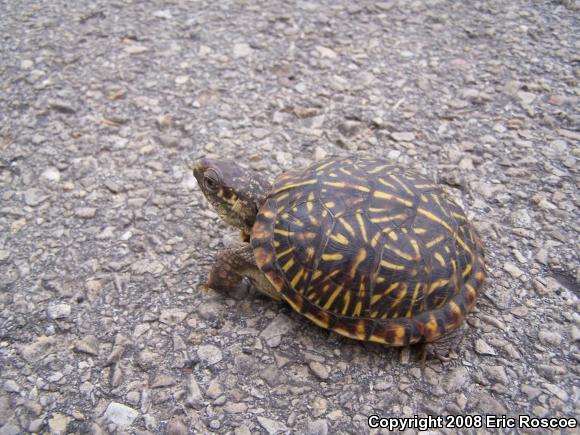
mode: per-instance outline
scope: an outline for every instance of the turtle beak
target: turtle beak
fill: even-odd
[[[208,163],[205,158],[200,158],[202,159],[198,159],[192,167],[194,177],[197,179],[198,183],[202,184],[201,183],[203,179],[204,173],[208,166]]]

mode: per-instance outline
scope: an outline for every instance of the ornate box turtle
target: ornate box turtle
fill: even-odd
[[[245,276],[261,291],[274,299],[287,301],[293,309],[318,325],[350,338],[398,346],[434,341],[459,327],[474,305],[485,276],[484,254],[479,238],[460,207],[429,179],[385,160],[365,158],[331,158],[302,169],[291,170],[281,175],[271,184],[257,174],[244,170],[231,161],[200,159],[194,168],[194,174],[203,193],[225,221],[241,229],[242,243],[219,253],[209,276],[208,287],[218,290],[230,290],[237,287]]]

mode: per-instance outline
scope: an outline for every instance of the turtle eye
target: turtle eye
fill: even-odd
[[[204,183],[207,189],[211,191],[215,191],[218,189],[219,185],[219,179],[218,175],[214,170],[210,169],[204,174]]]

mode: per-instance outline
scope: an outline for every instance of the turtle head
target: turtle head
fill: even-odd
[[[241,230],[246,235],[250,233],[258,212],[271,188],[271,184],[264,178],[259,175],[241,167],[231,160],[218,160],[203,158],[196,162],[193,168],[193,173],[204,195],[225,222]]]

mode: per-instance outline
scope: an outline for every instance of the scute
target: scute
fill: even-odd
[[[303,169],[289,171],[277,178],[266,202],[258,214],[251,239],[258,265],[274,286],[291,306],[318,325],[348,337],[399,346],[422,341],[432,341],[458,327],[474,304],[476,296],[485,276],[482,248],[477,235],[459,206],[451,200],[430,180],[404,168],[379,159],[346,158],[325,160]]]

